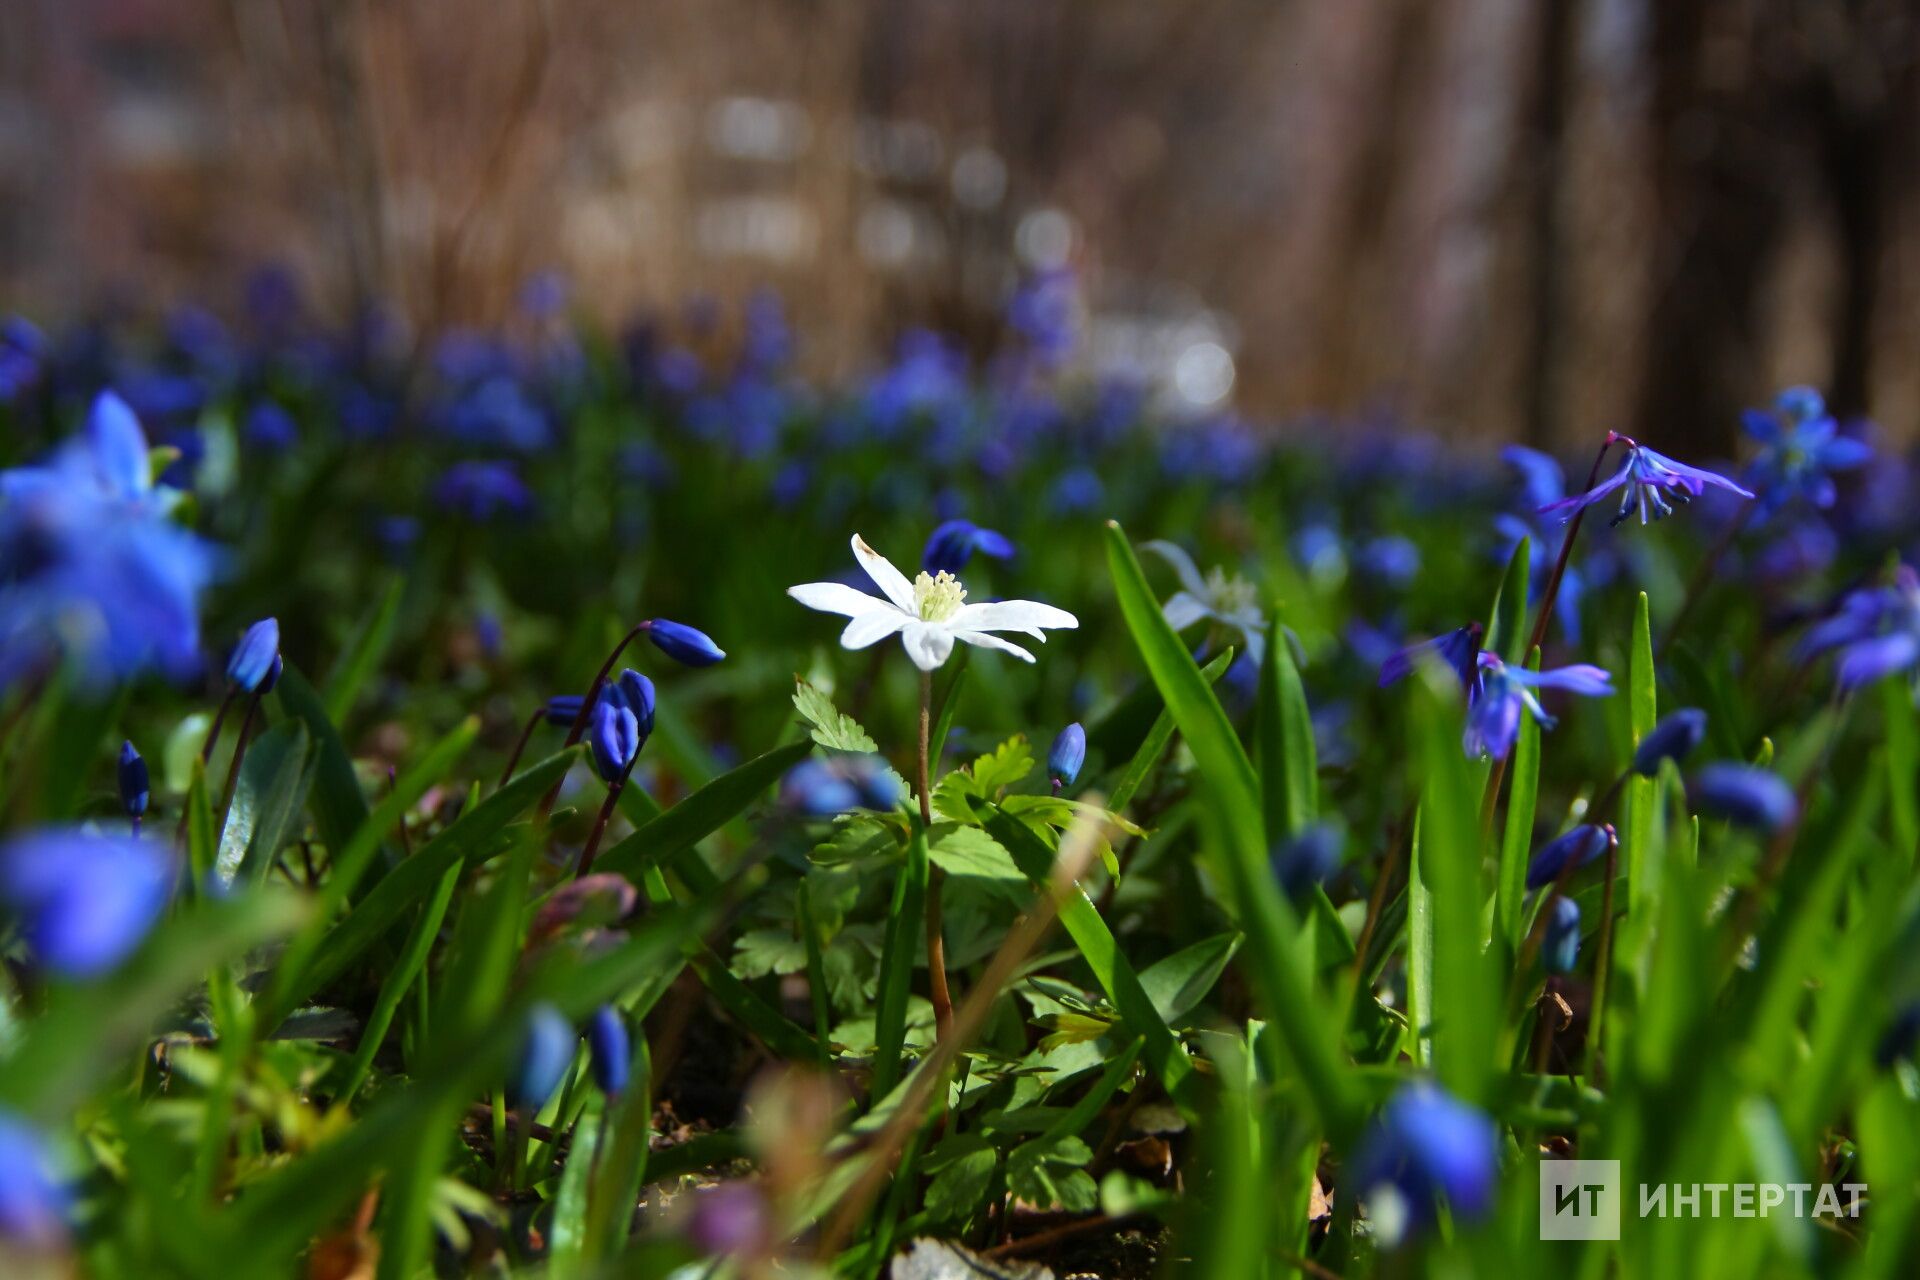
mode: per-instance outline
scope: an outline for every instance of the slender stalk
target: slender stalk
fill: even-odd
[[[534,732],[545,717],[545,708],[536,711],[528,720],[500,776],[497,787],[505,787],[510,780]]]
[[[237,787],[237,783],[249,744],[249,736],[254,717],[260,702],[261,695],[256,692],[250,700],[240,726],[233,757],[224,788],[219,812],[223,823],[232,803]]]
[[[1618,852],[1618,841],[1609,841],[1605,863],[1601,925],[1596,963],[1592,1010],[1583,1076],[1588,1080],[1592,1079],[1601,1048],[1609,1003],[1609,991],[1613,958],[1613,905]]]
[[[930,997],[934,1012],[937,1041],[945,1041],[952,1033],[954,1013],[945,967],[942,892],[944,873],[937,867],[930,867],[925,898],[925,925],[930,981]],[[920,695],[916,781],[923,828],[931,828],[929,777],[929,743],[931,723],[932,679],[930,672],[922,671],[920,678]]]
[[[609,786],[607,796],[598,814],[595,825],[584,849],[576,872],[577,876],[584,876],[590,873],[595,858],[626,781],[624,774],[619,780]]]
[[[228,710],[238,690],[237,686],[229,685],[219,705],[200,752],[200,757],[203,764],[209,763]]]
[[[1760,504],[1749,500],[1739,513],[1728,522],[1721,536],[1706,554],[1687,583],[1680,608],[1668,625],[1655,652],[1656,658],[1663,658],[1706,591],[1715,570],[1737,538],[1751,522]]]

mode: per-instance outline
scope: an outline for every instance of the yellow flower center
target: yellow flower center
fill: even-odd
[[[1222,567],[1216,566],[1209,570],[1207,586],[1212,605],[1218,612],[1230,614],[1254,607],[1257,603],[1257,594],[1253,585],[1237,574],[1229,575]]]
[[[914,584],[915,603],[920,620],[930,622],[942,622],[954,615],[965,602],[966,592],[959,580],[945,570],[934,576],[921,571]]]

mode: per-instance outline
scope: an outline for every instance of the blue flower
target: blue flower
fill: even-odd
[[[1493,1208],[1499,1175],[1499,1143],[1497,1126],[1484,1112],[1458,1101],[1433,1084],[1418,1081],[1402,1087],[1369,1126],[1348,1172],[1356,1193],[1366,1203],[1377,1233],[1389,1247],[1434,1227],[1443,1201],[1457,1222],[1483,1219]]]
[[[117,773],[118,792],[124,812],[130,817],[138,818],[147,812],[150,795],[149,767],[130,741],[124,741],[119,755]]]
[[[1838,613],[1807,630],[1795,652],[1803,660],[1834,649],[1840,652],[1836,673],[1841,687],[1851,689],[1896,673],[1913,670],[1920,661],[1920,576],[1909,566],[1901,565],[1892,586],[1860,589],[1845,596]]]
[[[1360,546],[1355,562],[1362,573],[1393,587],[1404,587],[1418,576],[1421,565],[1421,556],[1418,548],[1410,539],[1397,535],[1384,535],[1371,539]]]
[[[1075,721],[1062,729],[1056,737],[1049,751],[1047,767],[1053,788],[1056,793],[1064,786],[1070,786],[1076,781],[1085,760],[1087,744],[1084,727]]]
[[[570,728],[577,719],[585,701],[583,695],[557,695],[550,698],[546,704],[543,714],[548,723],[557,727]]]
[[[1820,393],[1810,387],[1794,387],[1780,392],[1771,411],[1747,410],[1742,415],[1743,429],[1762,446],[1746,474],[1766,512],[1774,511],[1795,498],[1803,497],[1818,508],[1832,507],[1837,493],[1830,473],[1859,468],[1872,459],[1874,451],[1867,442],[1840,435]]]
[[[1502,450],[1502,458],[1519,473],[1524,516],[1503,513],[1494,518],[1501,541],[1498,552],[1502,561],[1509,559],[1523,538],[1529,541],[1529,603],[1538,603],[1568,533],[1563,527],[1540,520],[1539,512],[1566,497],[1564,474],[1558,461],[1548,455],[1521,445],[1509,445]],[[1564,567],[1553,615],[1568,643],[1577,643],[1580,636],[1581,604],[1589,584],[1582,568],[1570,562]]]
[[[113,969],[139,946],[167,906],[176,878],[174,863],[164,846],[134,837],[97,835],[70,828],[50,828],[13,838],[0,849],[0,898],[17,915],[23,934],[39,963],[50,971],[69,978],[91,978]]]
[[[514,467],[509,463],[497,461],[463,461],[450,466],[435,487],[435,498],[439,504],[470,520],[483,523],[500,515],[519,515],[531,510],[532,494]]]
[[[1542,956],[1547,972],[1555,974],[1568,974],[1576,967],[1581,936],[1581,914],[1578,906],[1572,898],[1563,895],[1555,898],[1548,909],[1549,915],[1542,941]]]
[[[657,701],[655,686],[649,678],[628,667],[617,679],[603,685],[599,701],[632,711],[637,721],[642,747],[653,731],[656,719]]]
[[[298,442],[298,428],[291,414],[273,400],[260,400],[248,411],[243,430],[246,441],[253,446],[269,452],[278,453],[291,449]]]
[[[1343,839],[1340,829],[1328,823],[1313,823],[1281,842],[1273,849],[1270,860],[1273,872],[1283,891],[1290,899],[1299,900],[1311,891],[1313,886],[1323,883],[1339,868]]]
[[[1540,507],[1540,514],[1563,514],[1567,519],[1583,508],[1601,503],[1617,491],[1622,491],[1619,508],[1611,522],[1616,526],[1637,511],[1642,525],[1673,513],[1669,500],[1688,504],[1710,485],[1749,499],[1755,494],[1724,476],[1680,463],[1626,437],[1614,437],[1629,446],[1626,459],[1613,476],[1586,491]]]
[[[1706,734],[1707,714],[1698,708],[1682,708],[1661,719],[1641,740],[1636,749],[1632,763],[1633,772],[1649,778],[1656,776],[1662,760],[1680,762],[1698,746]]]
[[[518,1059],[506,1084],[505,1100],[510,1108],[526,1112],[536,1111],[546,1103],[572,1065],[579,1036],[560,1010],[550,1003],[542,1002],[534,1006],[529,1012]]]
[[[633,711],[604,697],[596,706],[588,733],[591,760],[596,771],[603,781],[611,785],[623,780],[640,750],[641,737],[638,719]]]
[[[607,1097],[616,1097],[625,1090],[630,1080],[632,1056],[630,1034],[626,1023],[618,1009],[611,1005],[602,1005],[594,1012],[587,1025],[586,1036],[590,1051],[590,1067],[596,1084]]]
[[[1565,871],[1591,863],[1600,857],[1617,838],[1612,825],[1583,824],[1570,829],[1541,848],[1529,862],[1526,878],[1527,889],[1538,889],[1559,879]]]
[[[277,619],[270,617],[252,624],[247,629],[229,657],[226,672],[229,681],[245,692],[269,692],[279,657],[280,633]]]
[[[669,657],[686,666],[698,668],[715,665],[727,656],[708,635],[692,627],[662,619],[655,619],[644,624],[646,633],[655,646]]]
[[[1721,762],[1704,766],[1691,780],[1688,789],[1690,802],[1702,812],[1765,833],[1772,833],[1793,822],[1798,812],[1798,802],[1791,788],[1775,774],[1763,768],[1730,762]]]
[[[47,1141],[34,1126],[10,1110],[0,1109],[0,1242],[34,1251],[57,1247],[65,1237],[70,1194],[57,1173]]]
[[[41,381],[47,365],[48,349],[46,339],[39,329],[25,319],[15,316],[0,324],[0,404],[9,404],[18,400]]]
[[[1479,654],[1480,680],[1471,697],[1462,744],[1470,757],[1485,754],[1504,760],[1516,740],[1522,711],[1529,713],[1545,728],[1552,728],[1556,721],[1541,706],[1535,690],[1559,690],[1590,697],[1611,696],[1610,675],[1603,669],[1584,663],[1537,673],[1505,664],[1484,650]]]
[[[901,793],[899,779],[877,755],[836,755],[823,759],[808,759],[791,769],[782,782],[781,795],[784,805],[809,817],[830,817],[861,807],[879,811],[889,811],[898,804]]]
[[[977,526],[963,519],[953,519],[940,524],[930,536],[923,551],[923,569],[931,575],[946,572],[957,577],[976,552],[1001,560],[1008,560],[1016,553],[1012,542],[1001,533]]]
[[[1464,689],[1473,689],[1477,675],[1477,664],[1483,630],[1482,625],[1476,622],[1440,636],[1405,647],[1392,654],[1382,663],[1378,682],[1380,687],[1391,685],[1411,673],[1428,655],[1444,663],[1454,671]]]

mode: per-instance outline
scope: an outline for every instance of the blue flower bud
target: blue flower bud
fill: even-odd
[[[934,576],[943,571],[958,577],[976,551],[994,558],[1005,560],[1014,556],[1014,546],[1004,534],[977,526],[962,518],[943,522],[931,534],[923,551],[923,569]]]
[[[1313,886],[1324,882],[1339,867],[1343,843],[1342,833],[1330,823],[1315,823],[1304,828],[1275,847],[1270,859],[1273,872],[1287,897],[1297,900],[1308,894]]]
[[[655,687],[651,679],[628,667],[623,671],[618,679],[603,686],[601,700],[623,707],[633,712],[638,722],[642,744],[652,733],[655,723],[657,704]]]
[[[519,1057],[506,1086],[505,1097],[508,1106],[517,1110],[536,1111],[550,1098],[572,1064],[578,1040],[575,1030],[558,1008],[543,1001],[530,1010]]]
[[[1792,822],[1797,814],[1798,804],[1792,789],[1776,775],[1762,768],[1729,762],[1709,764],[1695,774],[1689,786],[1689,797],[1694,807],[1707,814],[1727,820],[1737,825],[1771,833]]]
[[[879,811],[891,810],[900,800],[900,782],[879,757],[872,755],[841,755],[826,759],[809,759],[792,768],[782,782],[782,803],[810,817],[832,817],[860,806]]]
[[[632,1052],[629,1030],[620,1012],[613,1005],[602,1005],[590,1018],[586,1033],[590,1051],[590,1066],[595,1082],[604,1094],[614,1098],[624,1091],[630,1081]]]
[[[132,837],[96,835],[69,828],[50,828],[14,838],[0,849],[0,896],[19,918],[21,931],[40,965],[66,978],[90,978],[112,970],[139,946],[162,913],[172,893],[176,876],[172,859],[164,846]]]
[[[1471,1222],[1485,1217],[1493,1209],[1499,1174],[1499,1140],[1496,1126],[1484,1112],[1458,1101],[1433,1084],[1420,1082],[1403,1086],[1370,1125],[1349,1170],[1356,1193],[1367,1203],[1379,1237],[1390,1246],[1431,1229],[1437,1223],[1440,1202],[1444,1201],[1456,1222]]]
[[[1558,879],[1570,863],[1575,867],[1584,866],[1600,857],[1616,837],[1612,825],[1583,824],[1573,828],[1542,847],[1529,863],[1526,879],[1527,889],[1537,889]]]
[[[40,1132],[12,1111],[0,1110],[0,1241],[29,1250],[43,1250],[58,1246],[64,1240],[70,1195],[55,1170],[51,1154]]]
[[[1678,763],[1693,751],[1705,737],[1707,714],[1698,708],[1683,708],[1664,717],[1641,740],[1634,754],[1632,766],[1634,772],[1649,778],[1656,776],[1662,761],[1670,759]]]
[[[1547,971],[1554,974],[1567,974],[1576,967],[1581,936],[1581,914],[1577,904],[1569,896],[1556,896],[1548,909],[1549,915],[1542,941],[1542,956]]]
[[[261,681],[256,692],[262,695],[269,693],[276,687],[284,671],[284,660],[282,654],[276,653],[266,675]]]
[[[596,707],[588,738],[593,766],[603,781],[611,785],[624,778],[638,753],[640,742],[639,725],[634,713],[625,707],[603,700]]]
[[[656,619],[645,624],[646,633],[658,649],[677,662],[690,667],[706,667],[719,663],[726,655],[708,635],[694,628],[668,620]]]
[[[1062,729],[1055,738],[1049,751],[1047,768],[1055,790],[1071,785],[1076,781],[1085,760],[1087,743],[1084,729],[1080,723],[1074,722]]]
[[[150,796],[150,779],[148,766],[130,741],[124,741],[120,752],[118,766],[118,789],[123,810],[130,818],[144,815],[148,808]]]
[[[255,623],[248,628],[230,656],[226,670],[227,678],[245,692],[254,693],[263,691],[261,686],[271,678],[277,679],[275,664],[279,656],[280,634],[278,621],[271,617]]]
[[[548,723],[557,727],[570,728],[578,717],[585,700],[582,695],[558,695],[550,698],[547,703],[543,714]]]

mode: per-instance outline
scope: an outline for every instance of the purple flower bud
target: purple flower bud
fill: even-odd
[[[1056,737],[1049,751],[1047,768],[1055,791],[1076,781],[1085,761],[1087,743],[1084,727],[1075,721],[1062,729]]]
[[[590,1066],[596,1085],[609,1097],[616,1097],[624,1091],[630,1081],[632,1052],[629,1030],[620,1012],[613,1005],[601,1005],[590,1018],[586,1033],[590,1051]]]
[[[1573,828],[1542,847],[1529,863],[1526,879],[1527,889],[1536,889],[1555,881],[1570,864],[1574,867],[1583,866],[1599,858],[1617,837],[1611,824],[1583,824]]]
[[[1581,934],[1581,914],[1577,904],[1569,897],[1562,895],[1554,898],[1548,909],[1549,914],[1542,942],[1542,956],[1547,972],[1555,974],[1567,974],[1576,967]]]
[[[1371,1124],[1349,1169],[1356,1192],[1369,1204],[1377,1229],[1389,1245],[1431,1229],[1437,1222],[1440,1202],[1445,1202],[1457,1223],[1483,1219],[1493,1208],[1499,1175],[1498,1129],[1485,1113],[1456,1100],[1431,1083],[1418,1082],[1402,1087]]]
[[[1634,772],[1649,778],[1656,776],[1662,760],[1680,762],[1695,749],[1704,738],[1707,722],[1706,712],[1696,708],[1683,708],[1664,717],[1641,740],[1634,754],[1632,766]]]
[[[148,766],[130,741],[123,741],[118,763],[118,789],[123,811],[130,817],[140,817],[147,811],[150,797],[150,779]]]
[[[646,633],[657,648],[674,660],[684,665],[697,668],[711,666],[723,660],[726,655],[708,635],[690,626],[662,619],[654,619],[645,624]]]
[[[976,552],[998,559],[1008,560],[1016,553],[1013,543],[1001,533],[979,527],[964,519],[955,519],[942,523],[931,534],[923,551],[923,570],[934,575],[944,571],[957,577]]]
[[[248,628],[230,656],[226,669],[227,679],[247,693],[264,692],[263,685],[270,689],[270,680],[277,680],[276,662],[279,657],[280,631],[277,619],[269,617],[254,624]]]
[[[510,1108],[525,1111],[537,1111],[550,1098],[572,1064],[578,1040],[575,1030],[558,1008],[543,1001],[530,1009],[518,1060],[506,1084],[505,1099]]]
[[[633,712],[624,707],[603,700],[596,707],[588,735],[592,764],[602,780],[611,785],[624,778],[638,753],[641,739],[638,721]]]
[[[11,1111],[0,1110],[0,1242],[28,1250],[45,1250],[58,1247],[65,1239],[69,1194],[56,1173],[45,1139],[35,1128]]]
[[[1729,762],[1721,762],[1704,766],[1692,779],[1688,790],[1691,803],[1702,812],[1760,832],[1771,833],[1791,823],[1797,815],[1798,803],[1792,789],[1776,775],[1762,768]]]
[[[687,1224],[687,1235],[696,1248],[706,1255],[721,1257],[762,1252],[770,1242],[772,1225],[769,1209],[760,1191],[749,1182],[725,1182],[696,1194]]]
[[[588,874],[570,881],[553,892],[540,906],[530,932],[535,939],[547,938],[569,926],[588,928],[615,923],[629,916],[637,904],[638,892],[632,883],[618,873]]]
[[[0,849],[0,897],[18,916],[23,934],[40,965],[68,978],[90,978],[112,970],[137,948],[159,918],[171,896],[176,876],[172,859],[163,846],[133,837],[101,836],[67,828],[50,828],[14,838]]]
[[[585,700],[582,695],[555,695],[548,700],[543,714],[548,723],[557,727],[570,728],[578,717]]]

